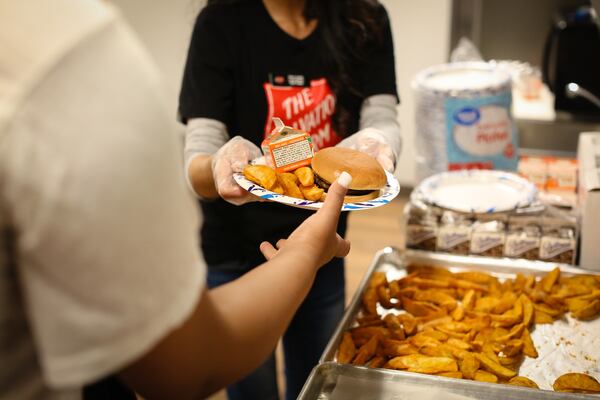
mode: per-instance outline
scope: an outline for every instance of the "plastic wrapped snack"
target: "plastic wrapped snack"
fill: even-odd
[[[471,238],[470,254],[495,257],[501,257],[503,254],[506,234],[505,233],[505,224],[500,218],[487,221],[477,221],[473,226]]]
[[[435,251],[437,240],[437,219],[433,211],[427,207],[419,207],[415,205],[408,204],[405,213],[407,219],[406,236],[406,246],[409,248],[430,251]]]
[[[455,254],[460,254],[464,255],[469,254],[471,237],[472,223],[470,219],[463,215],[455,212],[445,211],[442,216],[441,223],[438,229],[438,233],[436,247],[437,251],[445,252]]]

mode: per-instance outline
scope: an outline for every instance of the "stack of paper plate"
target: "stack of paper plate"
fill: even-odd
[[[532,205],[537,200],[537,190],[535,186],[525,179],[515,174],[501,171],[487,170],[468,170],[439,173],[426,179],[411,193],[411,200],[417,202],[419,201],[442,208],[463,213],[484,213],[507,212]]]

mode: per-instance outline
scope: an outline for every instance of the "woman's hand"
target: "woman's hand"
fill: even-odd
[[[395,157],[392,149],[385,139],[384,135],[381,134],[379,129],[373,128],[365,128],[346,138],[336,145],[339,147],[344,147],[353,149],[369,155],[377,160],[386,171],[393,172],[395,168]]]
[[[255,159],[261,156],[261,152],[259,148],[251,142],[239,136],[235,136],[224,145],[212,156],[211,163],[213,176],[215,187],[220,197],[229,202],[235,205],[241,205],[249,202],[261,200],[256,196],[252,195],[238,185],[233,178],[233,173],[238,172],[242,172],[245,166]]]
[[[275,248],[272,244],[265,242],[261,243],[260,250],[268,261],[282,252],[295,252],[301,257],[308,257],[308,261],[319,267],[328,262],[334,257],[345,257],[350,249],[350,242],[340,237],[336,231],[339,217],[347,189],[353,179],[347,172],[343,172],[330,187],[327,193],[326,199],[321,209],[307,219],[291,234],[287,240],[283,239],[278,241]]]

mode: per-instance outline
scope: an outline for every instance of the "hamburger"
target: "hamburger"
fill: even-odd
[[[346,148],[330,147],[318,151],[313,157],[311,166],[315,176],[315,183],[327,192],[331,183],[335,181],[340,174],[344,171],[350,174],[353,178],[345,198],[345,202],[356,202],[367,201],[379,197],[381,189],[385,187],[387,180],[386,174],[378,161],[370,156],[358,151]]]

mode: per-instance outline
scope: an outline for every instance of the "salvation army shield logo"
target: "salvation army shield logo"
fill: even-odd
[[[325,78],[311,81],[309,86],[280,86],[265,82],[264,87],[269,109],[264,131],[265,137],[271,133],[274,127],[272,121],[273,117],[280,118],[285,125],[310,133],[316,151],[321,148],[333,146],[342,139],[334,132],[331,118],[335,110],[336,99]]]

